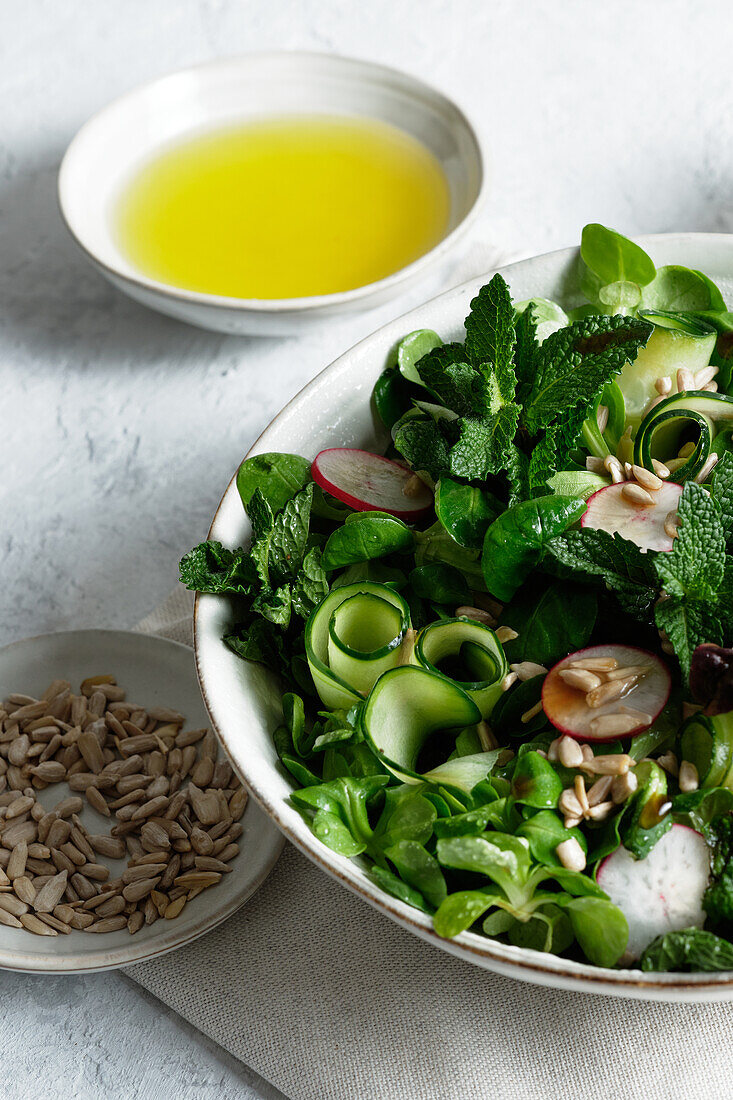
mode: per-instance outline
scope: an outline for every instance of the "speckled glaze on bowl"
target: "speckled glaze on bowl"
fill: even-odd
[[[146,306],[200,327],[233,334],[288,335],[328,319],[382,305],[424,276],[451,251],[477,214],[484,187],[484,161],[476,133],[463,112],[444,94],[408,74],[374,63],[327,54],[293,51],[279,51],[226,58],[176,72],[131,91],[96,114],[81,128],[66,151],[59,173],[58,190],[61,211],[70,232],[92,263],[118,288]],[[112,233],[111,211],[121,188],[138,166],[160,150],[191,134],[256,118],[285,114],[360,116],[386,122],[407,132],[430,150],[443,168],[450,191],[449,223],[443,238],[431,249],[405,267],[375,282],[345,292],[291,299],[247,299],[207,294],[176,287],[148,277],[128,261]]]
[[[445,951],[497,973],[550,987],[649,1000],[684,1002],[733,999],[733,971],[716,974],[662,974],[600,968],[509,945],[467,931],[449,942],[435,935],[430,917],[386,895],[369,881],[357,862],[341,857],[320,843],[287,800],[291,786],[278,767],[271,735],[280,717],[280,695],[275,678],[259,666],[244,663],[226,649],[220,639],[232,616],[226,600],[204,595],[196,600],[195,643],[199,678],[209,714],[247,786],[283,832],[307,856],[337,880],[405,928]],[[303,389],[272,422],[249,453],[290,450],[310,458],[327,446],[379,447],[385,442],[370,405],[370,391],[394,343],[407,332],[422,327],[434,328],[446,340],[462,338],[464,317],[476,288],[494,272],[446,293],[377,331],[340,357]],[[733,235],[671,234],[639,239],[657,264],[677,263],[703,270],[719,284],[727,301],[733,300]],[[577,249],[567,249],[517,263],[502,269],[516,300],[536,295],[558,299],[570,307],[580,301],[577,283]],[[210,536],[232,547],[249,538],[249,527],[232,478],[213,520]]]

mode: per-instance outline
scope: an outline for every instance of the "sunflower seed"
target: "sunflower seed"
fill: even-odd
[[[220,881],[221,877],[221,873],[195,870],[183,873],[174,879],[174,885],[187,889],[199,886],[210,886]]]
[[[22,914],[27,912],[28,908],[27,904],[19,899],[16,895],[7,893],[0,893],[0,909],[10,913],[14,916],[18,917]]]
[[[160,880],[160,876],[146,878],[130,883],[123,888],[122,894],[126,901],[137,902],[143,899],[153,890]]]
[[[13,878],[13,889],[16,895],[21,901],[30,906],[34,905],[37,891],[30,879],[24,875]]]
[[[52,914],[46,912],[37,914],[39,919],[40,920],[51,928],[62,934],[67,935],[72,931],[70,925],[57,918]]]
[[[124,858],[125,852],[125,844],[123,840],[105,835],[90,835],[88,839],[91,846],[96,853],[111,859],[120,859]]]
[[[555,850],[557,856],[563,866],[568,869],[576,872],[580,872],[584,870],[586,865],[586,859],[585,854],[578,840],[574,837],[570,837],[558,845]]]
[[[46,924],[33,914],[29,913],[25,913],[18,918],[23,927],[32,932],[38,935],[50,936],[54,936],[58,935],[57,931]]]
[[[529,661],[525,661],[509,665],[510,669],[516,674],[521,683],[539,676],[545,676],[548,671],[546,667],[538,663]]]
[[[185,905],[187,900],[185,894],[170,902],[165,911],[164,916],[166,920],[174,919],[179,916]]]
[[[19,919],[8,911],[0,907],[0,924],[8,927],[21,928],[23,927]]]
[[[52,912],[60,902],[66,889],[67,881],[67,871],[62,871],[47,882],[42,888],[37,895],[33,905],[37,912]]]
[[[26,863],[28,854],[28,846],[26,841],[20,841],[12,850],[5,872],[8,879],[12,880],[25,874]]]
[[[122,915],[118,915],[102,919],[88,926],[85,930],[88,932],[101,934],[120,930],[127,926],[127,917]]]
[[[27,821],[16,822],[3,830],[2,835],[2,843],[7,848],[12,849],[22,842],[30,843],[35,841],[37,837],[37,826],[35,822],[31,820]]]
[[[233,870],[225,862],[213,857],[203,856],[196,856],[194,862],[195,870],[209,871],[223,873],[229,873]]]
[[[640,485],[634,482],[629,482],[622,488],[622,496],[632,504],[637,507],[647,507],[654,504],[654,499],[649,492]]]
[[[189,795],[193,809],[200,822],[205,825],[215,824],[221,820],[221,810],[217,793],[210,789],[205,792],[190,782],[189,787]]]
[[[244,787],[240,787],[232,796],[229,801],[229,813],[234,821],[239,821],[243,815],[248,799],[248,793]]]

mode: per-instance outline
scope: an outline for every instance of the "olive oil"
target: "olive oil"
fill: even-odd
[[[447,181],[438,161],[427,148],[399,129],[369,119],[323,116],[293,116],[264,119],[191,137],[163,151],[141,167],[121,193],[113,213],[115,237],[130,263],[145,275],[174,286],[217,295],[266,299],[312,296],[349,290],[385,277],[412,262],[436,244],[447,231],[450,201]]]

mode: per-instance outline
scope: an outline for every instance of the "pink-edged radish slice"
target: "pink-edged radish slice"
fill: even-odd
[[[332,448],[320,452],[313,461],[311,470],[314,481],[325,491],[356,511],[383,511],[405,520],[417,520],[433,507],[433,495],[428,486],[402,465],[367,451],[348,448]]]
[[[636,959],[655,938],[662,934],[691,927],[702,927],[705,919],[702,900],[710,875],[710,852],[705,840],[697,831],[676,823],[661,838],[643,860],[637,860],[622,846],[601,862],[597,874],[597,883],[626,917],[629,927],[628,954]]]
[[[581,527],[605,530],[611,534],[617,533],[638,545],[643,550],[672,551],[673,540],[665,530],[665,522],[669,513],[676,512],[683,487],[673,482],[664,482],[661,488],[650,493],[655,503],[645,506],[636,505],[622,492],[629,483],[623,482],[602,488],[589,497],[586,510],[581,519]]]
[[[663,662],[651,652],[630,646],[609,644],[590,647],[573,653],[556,664],[545,677],[542,693],[543,708],[550,722],[563,733],[582,741],[604,742],[632,736],[649,727],[665,706],[671,690],[671,676]],[[597,706],[588,705],[589,690],[614,696]],[[625,684],[620,694],[614,694],[614,687],[605,687],[615,683]],[[577,672],[587,673],[599,681],[597,688],[586,676],[577,676]],[[628,668],[628,678],[621,673]],[[594,704],[598,697],[591,696]]]

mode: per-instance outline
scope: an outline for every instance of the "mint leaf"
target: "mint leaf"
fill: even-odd
[[[274,518],[270,528],[256,539],[252,547],[251,555],[266,588],[277,588],[294,577],[300,568],[305,553],[308,536],[313,492],[313,483],[295,495]]]
[[[655,561],[656,572],[661,585],[669,596],[686,597],[701,601],[714,601],[725,571],[725,537],[720,508],[708,491],[698,484],[688,481],[684,487],[678,508],[678,514],[681,524],[671,552],[658,555]]]
[[[252,494],[245,510],[252,526],[252,541],[255,542],[260,538],[266,535],[273,527],[274,515],[271,507],[260,489],[256,488]]]
[[[253,622],[236,626],[234,630],[224,636],[223,640],[227,647],[243,659],[264,665],[272,671],[279,672],[286,677],[290,677],[289,666],[282,633],[272,624],[261,618],[257,618]]]
[[[559,424],[549,424],[544,434],[534,446],[530,456],[528,471],[529,491],[531,495],[547,493],[547,480],[557,472],[558,466],[558,444]]]
[[[645,345],[654,328],[648,322],[634,317],[591,315],[551,334],[537,350],[535,357],[535,376],[529,393],[525,399],[524,421],[528,430],[534,434],[557,418],[566,417],[571,410],[582,409],[586,415],[591,404],[604,385],[620,372],[626,362],[635,360],[639,349]]]
[[[395,435],[394,445],[414,470],[427,472],[435,481],[442,475],[450,470],[449,445],[437,424],[432,419],[422,420],[406,420]]]
[[[492,395],[491,388],[486,379],[472,366],[465,362],[442,363],[437,355],[429,354],[420,361],[420,373],[424,383],[446,407],[461,415],[484,415],[492,410],[492,396],[494,407],[498,407],[501,401],[498,394]]]
[[[474,480],[487,478],[509,468],[513,461],[511,450],[518,423],[520,407],[511,403],[503,406],[495,413],[483,419],[465,418],[459,421],[459,439],[451,449],[449,471],[454,476]]]
[[[724,645],[724,626],[713,605],[693,599],[683,599],[676,597],[670,597],[660,601],[655,608],[655,621],[658,628],[665,631],[686,678],[688,677],[693,653],[697,646],[708,642],[719,645]]]
[[[539,346],[537,335],[537,325],[533,306],[529,305],[525,311],[517,318],[515,328],[515,352],[514,356],[515,372],[520,389],[520,400],[525,400],[522,391],[523,387],[531,385],[535,375],[535,359]]]
[[[251,606],[251,610],[270,622],[285,629],[289,626],[291,615],[291,593],[289,585],[284,585],[274,591],[267,590],[256,597]]]
[[[715,467],[709,487],[712,495],[719,507],[726,541],[729,545],[733,540],[733,453],[726,451],[721,457]]]
[[[515,313],[507,284],[498,273],[489,283],[481,288],[477,296],[471,302],[471,311],[465,322],[466,334],[466,351],[472,364],[485,372],[486,365],[492,368],[502,399],[507,402],[513,401],[516,387],[516,380],[513,364]]]
[[[507,462],[505,468],[510,488],[508,506],[510,507],[528,498],[530,494],[529,483],[529,461],[524,453],[513,443],[507,450]]]
[[[656,577],[653,567],[654,558],[652,552],[643,553],[636,544],[618,535],[612,535],[605,531],[587,528],[577,531],[571,531],[547,544],[548,553],[561,565],[590,577],[597,577],[617,598],[626,612],[638,620],[647,623],[651,621],[653,605],[657,596]]]
[[[321,563],[322,554],[320,548],[314,546],[305,556],[302,567],[292,585],[292,607],[302,618],[307,619],[311,612],[319,605],[329,592],[329,586],[327,577]]]
[[[208,594],[250,594],[257,583],[257,574],[247,551],[241,548],[231,551],[215,541],[207,541],[200,544],[186,554],[181,560],[179,565],[180,581],[190,590]]]

